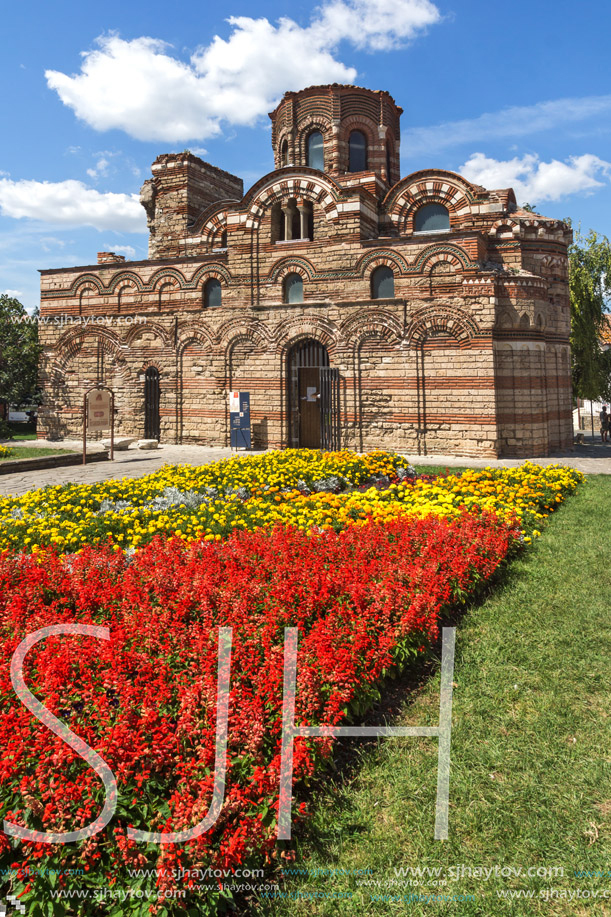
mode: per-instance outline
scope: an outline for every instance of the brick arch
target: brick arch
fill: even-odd
[[[96,285],[86,282],[78,287],[75,295],[78,295],[79,314],[82,314],[83,310],[83,305],[90,294],[95,295],[100,295],[100,291]]]
[[[92,325],[84,328],[68,329],[59,337],[55,345],[55,349],[69,349],[76,341],[80,342],[85,336],[94,336],[101,339],[102,338],[112,346],[121,347],[122,343],[120,336],[112,329],[104,325]]]
[[[286,127],[280,131],[276,139],[276,144],[274,150],[276,168],[284,168],[284,167],[281,161],[281,153],[284,142],[286,142],[290,153],[291,147],[291,140],[294,139],[293,129],[290,127]]]
[[[320,113],[308,115],[301,121],[295,139],[295,152],[302,163],[307,164],[307,140],[310,134],[316,131],[320,131],[323,136],[323,149],[324,153],[328,154],[328,147],[332,138],[331,129],[331,119],[323,117]],[[289,139],[291,132],[288,128],[279,139],[277,147],[278,154],[280,153],[282,140]],[[328,155],[325,155],[325,166],[327,170],[330,165],[328,161]]]
[[[170,282],[176,283],[181,290],[186,286],[186,280],[183,274],[178,270],[170,268],[161,268],[154,273],[150,278],[146,286],[148,290],[155,291],[163,284]]]
[[[337,326],[330,320],[319,317],[309,317],[304,316],[296,318],[289,319],[279,324],[276,329],[275,352],[285,360],[291,348],[305,338],[311,338],[321,343],[327,348],[330,357],[335,353],[339,344],[338,338],[339,334]]]
[[[170,289],[174,291],[178,291],[182,290],[181,284],[173,276],[169,275],[164,276],[160,275],[157,279],[153,288],[153,292],[161,293],[162,291]]]
[[[80,288],[84,286],[90,289],[93,288],[101,295],[104,291],[104,287],[99,277],[92,274],[85,274],[77,278],[73,283],[67,292],[70,295],[78,296],[80,292]]]
[[[383,310],[371,310],[348,318],[341,324],[339,329],[341,337],[349,344],[357,345],[362,338],[368,335],[374,334],[382,337],[390,343],[397,345],[401,343],[403,336],[401,323],[396,316]]]
[[[101,346],[104,352],[112,361],[110,368],[113,373],[118,373],[125,383],[131,384],[134,378],[126,359],[125,349],[116,335],[107,328],[93,328],[63,336],[57,343],[54,357],[51,363],[50,370],[54,377],[56,382],[65,382],[67,370],[72,359],[78,360],[82,347],[96,343]],[[82,393],[82,388],[78,391]]]
[[[385,265],[390,267],[396,269],[399,274],[406,274],[410,272],[410,267],[404,257],[396,251],[383,249],[379,250],[370,251],[361,257],[357,263],[355,270],[361,277],[365,277],[369,273],[379,266]]]
[[[159,312],[166,308],[176,304],[176,302],[183,298],[183,287],[173,275],[170,274],[166,275],[159,275],[156,281],[154,289],[154,301]]]
[[[421,273],[431,269],[434,265],[442,261],[452,263],[456,271],[463,271],[465,268],[474,267],[475,263],[471,261],[466,251],[459,246],[448,243],[444,244],[432,245],[423,250],[415,261],[410,266],[410,271]]]
[[[196,342],[212,348],[218,343],[218,339],[211,329],[202,321],[198,321],[188,320],[178,324],[177,329],[177,342],[179,355],[182,355],[183,349],[191,343]]]
[[[204,265],[196,271],[188,285],[189,289],[203,289],[206,281],[213,277],[217,279],[224,285],[230,285],[232,278],[230,271],[223,265],[217,262],[211,262],[210,264]]]
[[[142,324],[134,324],[129,330],[125,336],[125,342],[128,346],[132,346],[135,342],[140,334],[152,331],[161,341],[164,347],[170,347],[172,343],[170,332],[156,322],[152,322],[147,320],[147,322]]]
[[[520,228],[519,223],[509,218],[503,218],[494,222],[488,230],[488,236],[496,237],[499,229],[506,226],[511,228],[513,236],[517,238],[519,237]]]
[[[337,205],[339,198],[339,187],[327,176],[322,177],[320,173],[305,167],[299,167],[299,174],[290,174],[287,169],[281,178],[275,172],[267,184],[263,185],[252,198],[249,204],[246,223],[247,228],[258,229],[262,218],[267,209],[273,205],[291,198],[299,197],[321,206],[328,220],[337,218],[338,214]]]
[[[257,345],[263,348],[268,348],[272,342],[271,336],[267,328],[259,321],[255,319],[243,318],[233,318],[222,324],[217,333],[217,340],[227,355],[234,339],[247,338]]]
[[[180,340],[177,350],[177,354],[180,365],[184,359],[184,355],[188,348],[194,345],[198,345],[206,350],[214,348],[214,343],[204,334],[199,333],[193,329],[190,334],[183,339]]]
[[[144,291],[145,286],[142,280],[135,272],[126,271],[124,272],[120,272],[113,276],[107,288],[108,293],[113,294],[121,284],[121,286],[133,284],[139,292]]]
[[[437,306],[416,313],[412,318],[406,332],[406,337],[409,342],[418,345],[423,344],[427,338],[439,333],[446,334],[456,339],[460,346],[467,346],[473,337],[479,333],[479,328],[471,317],[453,310]]]
[[[208,218],[203,224],[199,233],[204,244],[211,250],[215,239],[219,233],[226,231],[228,214],[226,209],[218,211]]]
[[[289,256],[280,260],[272,267],[267,276],[268,280],[275,282],[282,280],[290,273],[298,273],[305,280],[310,280],[314,279],[316,272],[314,267],[308,259],[301,257],[294,257]]]
[[[151,359],[147,359],[141,363],[139,373],[145,373],[148,368],[155,368],[158,372],[161,379],[164,375],[164,369],[161,363]]]
[[[476,197],[485,190],[472,184],[457,174],[440,170],[430,170],[411,174],[394,185],[383,202],[383,206],[392,221],[400,232],[413,232],[413,221],[415,213],[425,203],[439,203],[447,207],[450,215],[450,227],[460,222],[460,218],[471,211],[471,204],[475,202]]]
[[[117,312],[121,313],[125,305],[134,307],[135,301],[130,297],[133,297],[140,292],[137,286],[131,277],[116,286],[114,292],[117,298],[116,305]]]
[[[233,385],[233,380],[235,376],[236,363],[235,362],[235,352],[239,345],[246,343],[251,346],[256,353],[267,348],[262,345],[262,341],[258,334],[252,332],[252,329],[244,329],[243,331],[239,331],[228,340],[224,351],[225,371],[226,378],[229,384]]]

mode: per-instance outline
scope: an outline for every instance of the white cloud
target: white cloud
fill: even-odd
[[[458,171],[469,180],[490,189],[513,187],[519,202],[539,202],[557,200],[570,194],[591,192],[604,185],[604,179],[611,178],[611,164],[592,154],[571,157],[566,161],[553,160],[549,162],[541,162],[536,154],[528,154],[505,161],[494,160],[479,152],[473,154]]]
[[[60,249],[65,247],[65,241],[53,236],[47,236],[45,237],[41,237],[40,242],[42,249],[46,252],[50,252],[56,248],[60,248]]]
[[[5,289],[4,294],[10,297],[19,299],[23,294],[22,290]]]
[[[98,37],[96,49],[84,52],[80,73],[72,76],[56,71],[46,71],[47,84],[80,118],[98,131],[119,128],[138,140],[180,142],[219,135],[223,121],[238,125],[251,125],[276,105],[284,90],[297,90],[309,85],[333,82],[352,83],[358,72],[337,59],[335,52],[342,41],[370,51],[395,49],[441,19],[438,9],[430,0],[330,0],[316,11],[307,28],[284,16],[274,25],[267,18],[232,17],[228,20],[232,30],[227,40],[216,35],[207,47],[198,48],[187,63],[171,55],[169,44],[147,36],[127,41],[114,34]]]
[[[79,181],[45,182],[30,180],[13,181],[8,179],[0,179],[0,212],[9,217],[34,219],[50,224],[69,226],[89,226],[99,230],[111,230],[119,232],[146,232],[146,219],[137,194],[105,193],[89,188]]]
[[[309,31],[319,36],[319,40],[329,46],[335,46],[341,40],[347,40],[358,48],[373,51],[394,49],[400,47],[407,41],[415,37],[429,26],[440,21],[441,17],[437,7],[427,0],[349,0],[332,0],[319,10],[319,19],[312,22]]]
[[[100,157],[96,163],[95,167],[86,170],[87,174],[92,178],[95,179],[99,177],[106,177],[108,174],[109,160],[104,157]]]
[[[136,250],[132,246],[126,245],[122,246],[120,245],[116,245],[113,243],[109,243],[107,246],[107,250],[115,252],[117,254],[122,254],[126,256],[127,260],[134,260],[136,254]]]
[[[526,136],[568,124],[596,118],[596,126],[600,126],[600,119],[611,112],[611,95],[603,95],[541,102],[531,106],[510,107],[497,112],[485,113],[476,118],[444,123],[430,127],[416,127],[403,132],[402,141],[404,148],[411,155],[434,152],[468,143],[472,144],[490,139]]]

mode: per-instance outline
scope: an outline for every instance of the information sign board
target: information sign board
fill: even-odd
[[[251,449],[250,411],[250,392],[229,392],[230,426],[230,444],[231,448],[240,448]]]

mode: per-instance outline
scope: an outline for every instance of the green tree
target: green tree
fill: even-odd
[[[40,390],[38,384],[38,364],[41,349],[38,340],[38,331],[37,314],[29,316],[24,307],[18,300],[5,294],[0,294],[0,401],[17,407],[28,404],[38,403],[40,399]]]
[[[569,251],[569,276],[571,315],[572,372],[574,393],[577,397],[595,400],[609,397],[611,355],[601,349],[601,339],[604,326],[609,316],[609,307],[611,303],[611,246],[608,238],[591,231],[584,238],[578,230]]]

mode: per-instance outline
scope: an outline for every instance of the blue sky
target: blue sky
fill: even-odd
[[[611,9],[603,0],[531,0],[502,4],[471,0],[325,0],[318,5],[300,0],[293,3],[228,1],[227,5],[204,3],[172,6],[155,0],[110,1],[91,6],[69,0],[22,0],[3,9],[0,175],[0,292],[12,292],[30,309],[38,303],[39,269],[95,263],[97,250],[115,250],[134,260],[147,257],[144,213],[137,202],[138,191],[158,153],[190,149],[207,160],[244,178],[246,188],[273,168],[268,114],[285,90],[333,80],[389,90],[402,107],[402,176],[421,168],[448,168],[490,188],[513,186],[520,201],[536,205],[539,211],[611,235],[611,88],[609,56]]]

